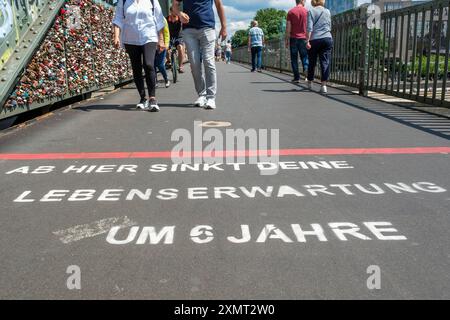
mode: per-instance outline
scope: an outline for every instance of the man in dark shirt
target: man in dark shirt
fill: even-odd
[[[291,60],[291,64],[294,75],[294,79],[291,81],[298,83],[300,79],[298,60],[299,53],[301,58],[304,72],[306,75],[308,68],[308,54],[306,46],[307,42],[306,39],[308,11],[305,7],[305,0],[296,0],[297,5],[288,12],[286,30],[286,48],[290,47]]]
[[[166,18],[168,22],[171,43],[173,42],[177,49],[179,62],[178,64],[180,73],[184,73],[183,65],[185,58],[185,52],[184,43],[182,38],[180,34],[182,29],[182,24],[179,17],[173,12],[173,7],[170,7],[170,15]]]
[[[221,28],[219,36],[223,41],[227,37],[225,13],[222,0],[175,0],[173,3],[173,11],[180,19],[183,24],[182,36],[186,46],[192,73],[198,97],[194,105],[208,109],[216,109],[217,79],[215,61],[214,57],[216,36],[215,29],[215,20],[213,8],[214,1],[221,24]],[[180,2],[183,2],[183,13],[180,9]],[[204,75],[202,71],[202,61],[205,69]]]

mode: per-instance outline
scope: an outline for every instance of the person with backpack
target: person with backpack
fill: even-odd
[[[325,0],[312,0],[311,3],[313,7],[308,13],[307,36],[307,45],[309,62],[308,73],[308,87],[311,91],[318,57],[321,65],[321,93],[327,93],[327,83],[329,79],[331,68],[331,59],[333,47],[333,40],[331,32],[331,14],[329,10],[324,7],[325,3]]]
[[[139,109],[152,112],[159,111],[159,107],[155,96],[156,90],[156,80],[155,57],[157,51],[162,52],[166,49],[163,32],[165,26],[163,13],[158,0],[119,0],[116,7],[115,15],[113,19],[114,33],[114,44],[117,48],[120,46],[124,47],[130,58],[134,81],[140,96],[140,102],[135,106]],[[145,72],[145,81],[147,85],[149,97],[147,101],[144,82],[143,69]]]

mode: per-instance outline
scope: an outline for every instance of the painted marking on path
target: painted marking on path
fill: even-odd
[[[93,152],[71,153],[0,153],[0,160],[61,160],[84,159],[159,159],[182,158],[197,158],[220,157],[240,157],[275,156],[314,156],[337,155],[371,155],[378,154],[383,155],[402,154],[406,155],[427,154],[450,154],[450,147],[410,147],[408,148],[344,148],[298,149],[262,150],[241,150],[243,151],[230,150],[210,152],[196,151],[198,152],[185,152],[180,155],[176,155],[171,151],[147,152]]]
[[[87,224],[79,225],[65,229],[52,232],[54,235],[59,236],[59,239],[65,244],[81,240],[86,238],[90,238],[98,235],[107,233],[113,227],[118,227],[122,228],[136,225],[137,223],[131,220],[126,216],[121,217],[116,217],[103,219]]]

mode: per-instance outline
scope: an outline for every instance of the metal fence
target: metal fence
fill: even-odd
[[[439,106],[450,107],[450,75],[449,64],[450,30],[449,17],[450,0],[436,0],[378,15],[372,13],[372,6],[366,6],[334,16],[332,20],[334,44],[330,81],[358,88],[361,95],[367,95],[368,90]],[[291,72],[289,50],[285,48],[283,39],[276,39],[267,42],[263,54],[263,67]],[[233,58],[236,62],[250,63],[251,59],[246,47],[242,47],[234,49]]]
[[[51,1],[45,0],[0,0],[0,69],[11,55],[15,45],[24,35],[28,30],[31,24],[32,24],[38,19],[38,15],[42,13],[42,12]]]

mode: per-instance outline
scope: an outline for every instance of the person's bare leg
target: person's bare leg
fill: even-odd
[[[181,44],[177,46],[178,54],[179,63],[179,67],[180,71],[184,72],[184,68],[183,64],[185,60],[185,52],[184,45],[181,45]]]

